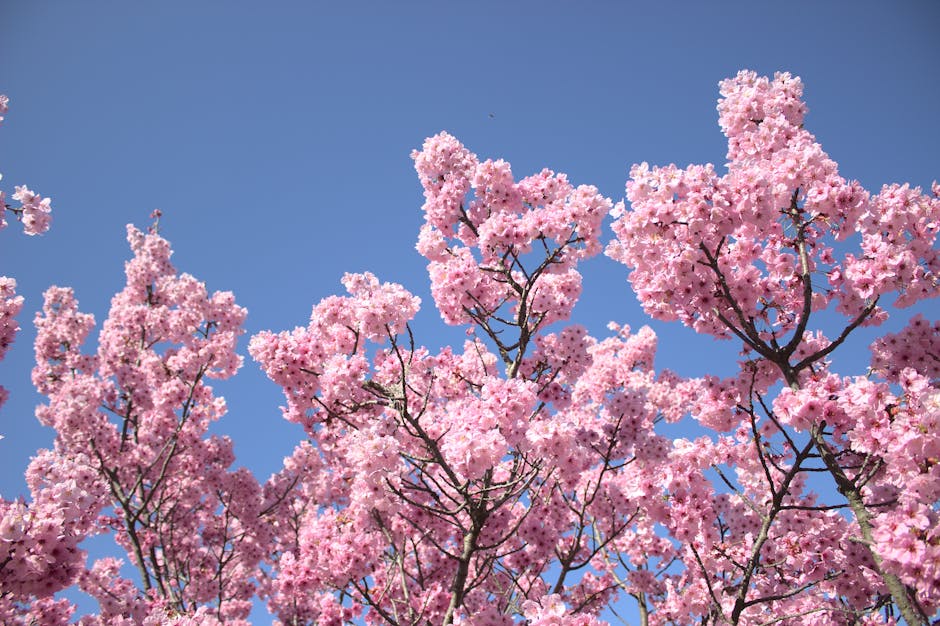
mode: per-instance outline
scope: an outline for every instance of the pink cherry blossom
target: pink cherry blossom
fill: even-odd
[[[30,499],[0,500],[0,623],[67,625],[77,609],[54,594],[75,586],[98,603],[97,613],[79,618],[80,625],[246,624],[254,601],[262,599],[277,624],[380,624],[600,626],[611,609],[633,609],[643,626],[690,624],[928,624],[940,610],[940,405],[937,323],[915,315],[904,329],[874,341],[870,371],[837,372],[831,357],[864,325],[875,326],[906,306],[937,295],[939,191],[894,184],[873,195],[843,175],[810,132],[800,79],[782,72],[769,79],[747,70],[721,83],[717,117],[728,142],[726,172],[709,165],[633,165],[621,204],[548,169],[519,179],[504,159],[480,159],[447,132],[431,137],[412,156],[425,199],[417,249],[427,259],[430,291],[444,324],[464,326],[464,344],[438,348],[421,345],[417,296],[368,272],[343,275],[345,294],[323,298],[302,327],[254,334],[247,351],[284,396],[283,418],[303,426],[303,435],[278,472],[262,483],[236,463],[233,442],[208,430],[228,409],[208,381],[235,377],[243,361],[237,350],[246,314],[230,292],[214,292],[172,264],[170,243],[158,234],[160,211],[147,231],[128,226],[127,280],[98,331],[70,288],[50,287],[36,319],[34,386],[46,398],[35,416],[56,433],[54,448],[37,453],[26,472]],[[574,322],[586,261],[602,250],[602,219],[615,217],[607,256],[630,267],[629,281],[648,315],[741,344],[740,360],[728,375],[686,378],[656,365],[657,336],[650,327],[611,322],[603,337]],[[0,358],[12,339],[22,302],[11,279],[0,279]],[[15,213],[29,233],[46,225],[49,201],[19,186]],[[116,553],[87,562],[83,539],[112,537]]]

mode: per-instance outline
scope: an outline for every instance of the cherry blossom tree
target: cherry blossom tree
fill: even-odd
[[[420,302],[399,285],[381,283],[371,274],[345,276],[348,297],[330,297],[314,307],[309,326],[289,332],[258,334],[249,351],[287,395],[286,418],[303,425],[310,441],[299,445],[286,472],[301,486],[296,498],[284,501],[276,554],[277,575],[268,588],[269,605],[284,623],[342,623],[364,613],[367,621],[400,624],[513,624],[521,614],[537,623],[552,623],[571,610],[565,624],[595,624],[601,610],[615,598],[620,584],[604,558],[608,550],[627,543],[644,505],[630,493],[642,488],[643,468],[655,467],[670,445],[651,428],[664,412],[678,418],[681,403],[667,400],[678,384],[674,376],[653,374],[654,335],[646,328],[635,334],[621,327],[613,338],[598,343],[579,325],[549,326],[566,322],[581,290],[579,262],[601,251],[601,222],[612,206],[593,187],[573,187],[564,176],[546,170],[515,183],[507,162],[479,160],[448,134],[429,139],[414,160],[426,192],[426,222],[417,248],[428,258],[434,298],[445,322],[469,327],[464,347],[434,352],[417,344],[409,324]]]
[[[46,292],[43,312],[37,315],[35,387],[50,400],[36,410],[39,421],[57,431],[54,449],[39,452],[27,471],[34,502],[9,505],[2,518],[0,614],[4,623],[66,623],[72,610],[66,600],[53,601],[49,594],[74,584],[99,601],[100,614],[83,618],[82,624],[166,623],[182,615],[199,623],[245,623],[256,588],[251,581],[268,542],[268,528],[260,523],[265,505],[259,484],[247,469],[228,470],[234,459],[230,440],[206,434],[209,423],[226,412],[224,400],[214,396],[207,380],[231,377],[242,363],[235,349],[245,314],[228,291],[211,293],[191,275],[177,274],[170,261],[170,246],[153,228],[148,234],[129,226],[127,237],[135,257],[125,265],[127,286],[114,297],[94,354],[81,351],[94,325],[93,316],[81,313],[71,289],[53,287]],[[85,554],[76,547],[84,537],[109,533],[137,571],[134,582],[121,577],[119,560],[107,556],[85,568]]]
[[[940,193],[893,184],[874,195],[844,177],[804,125],[801,81],[783,73],[771,79],[746,71],[722,83],[718,120],[729,142],[727,173],[710,166],[633,166],[624,204],[547,169],[517,180],[506,161],[482,160],[446,132],[430,138],[412,155],[426,199],[417,249],[427,260],[433,300],[444,322],[467,330],[463,346],[424,347],[413,321],[421,302],[404,288],[366,273],[344,276],[345,294],[316,303],[306,326],[252,336],[248,352],[285,395],[284,418],[303,427],[305,438],[265,484],[234,464],[231,442],[206,430],[226,409],[206,382],[234,375],[242,361],[235,351],[245,314],[229,292],[215,293],[171,265],[169,244],[156,232],[127,228],[133,257],[94,350],[82,351],[94,325],[68,289],[52,288],[37,319],[35,385],[48,399],[36,416],[57,433],[54,449],[40,452],[26,472],[34,499],[3,504],[0,513],[0,620],[12,623],[68,624],[75,607],[52,594],[73,585],[97,599],[100,611],[80,624],[244,623],[257,593],[280,624],[598,625],[628,610],[644,625],[928,624],[940,608],[940,324],[915,315],[904,329],[876,340],[868,372],[835,373],[830,357],[861,327],[881,324],[890,314],[938,294]],[[648,315],[743,345],[735,375],[687,379],[655,366],[657,338],[650,328],[610,323],[608,337],[595,337],[572,320],[585,260],[606,250],[606,255],[630,268],[629,280]],[[122,575],[120,560],[105,556],[88,565],[80,541],[95,534],[112,534],[136,574]],[[606,215],[614,214],[612,242],[602,232]],[[694,440],[667,435],[679,428],[699,434]]]
[[[817,619],[858,619],[880,607],[895,608],[908,624],[926,624],[940,602],[940,560],[937,507],[940,472],[938,456],[937,328],[918,316],[904,332],[876,342],[870,376],[845,377],[832,372],[828,358],[860,326],[880,325],[888,316],[888,304],[899,309],[938,295],[940,267],[936,238],[940,220],[940,187],[934,182],[931,196],[907,185],[889,185],[874,195],[843,176],[803,123],[806,110],[800,80],[784,73],[770,79],[745,71],[720,85],[719,122],[728,140],[728,172],[720,176],[712,166],[664,167],[634,166],[626,189],[631,211],[620,204],[608,255],[631,268],[630,281],[646,312],[658,319],[679,321],[701,333],[740,340],[744,347],[739,374],[729,380],[706,379],[707,394],[700,397],[691,415],[704,426],[736,437],[735,456],[720,463],[737,469],[737,480],[718,471],[731,499],[717,509],[714,495],[702,493],[708,527],[684,548],[694,553],[686,586],[707,590],[706,603],[717,619],[739,622],[747,612],[776,618],[796,609]],[[823,502],[805,487],[810,472],[825,472],[841,497]],[[816,323],[820,313],[834,306],[845,322],[829,338]],[[731,517],[752,519],[748,533],[736,532]],[[782,574],[780,563],[800,565],[796,571]]]

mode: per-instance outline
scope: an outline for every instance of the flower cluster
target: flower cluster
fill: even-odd
[[[28,504],[22,501],[0,501],[0,588],[14,596],[44,598],[70,585],[84,566],[84,552],[77,547],[95,521],[95,513],[104,494],[87,466],[88,458],[75,459],[72,463],[56,463],[52,453],[47,451],[34,459],[28,471],[32,499]],[[10,617],[11,613],[3,613],[4,620]]]
[[[887,334],[875,340],[872,345],[871,370],[891,382],[899,382],[902,372],[905,368],[912,368],[921,375],[930,379],[935,386],[940,385],[940,320],[931,323],[919,313],[911,319],[905,328],[897,333]]]
[[[546,170],[515,183],[509,164],[502,160],[482,162],[448,133],[442,133],[425,141],[423,149],[412,154],[425,194],[425,222],[416,248],[428,259],[432,293],[443,320],[449,324],[464,324],[506,308],[515,316],[538,324],[567,319],[581,292],[581,277],[573,267],[577,262],[600,252],[600,224],[611,203],[590,186],[573,187],[564,175]],[[526,266],[534,258],[535,266]]]
[[[4,192],[0,189],[0,231],[8,225],[5,217],[5,212],[10,211],[22,222],[25,233],[29,235],[41,234],[47,231],[51,222],[51,200],[33,192],[25,186],[16,186],[12,198],[21,204],[17,207],[7,204]],[[0,123],[8,110],[9,97],[0,93]]]
[[[908,186],[891,185],[872,198],[858,183],[841,178],[834,163],[803,125],[802,87],[798,79],[779,73],[772,81],[746,71],[721,84],[720,123],[728,139],[728,172],[720,177],[711,165],[649,167],[646,163],[633,167],[626,191],[633,210],[618,206],[614,228],[617,239],[606,249],[609,256],[631,267],[630,280],[648,314],[663,320],[677,319],[701,332],[721,337],[736,335],[753,343],[789,340],[788,333],[801,334],[807,317],[837,299],[840,311],[873,324],[884,317],[874,304],[882,294],[899,291],[899,307],[937,294],[938,254],[934,246],[940,221],[940,200]],[[834,257],[834,242],[843,240],[855,231],[861,235],[861,250],[840,260]]]

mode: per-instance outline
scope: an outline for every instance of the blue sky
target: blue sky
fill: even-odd
[[[402,283],[425,301],[415,325],[417,340],[433,348],[462,339],[462,331],[443,327],[430,296],[423,260],[414,249],[423,197],[408,154],[430,135],[447,129],[481,157],[506,158],[519,178],[547,166],[619,200],[631,163],[724,163],[725,143],[716,123],[717,82],[745,67],[766,74],[786,70],[802,77],[810,112],[806,123],[846,175],[876,192],[883,183],[908,181],[926,187],[940,175],[940,4],[933,2],[439,2],[96,2],[0,2],[0,92],[11,97],[11,108],[0,130],[0,166],[4,190],[21,183],[53,198],[53,229],[41,238],[29,238],[11,228],[1,234],[0,273],[15,277],[27,301],[19,321],[24,328],[0,369],[0,381],[12,394],[0,414],[0,494],[9,499],[26,490],[21,474],[34,450],[51,444],[53,435],[31,416],[40,399],[30,388],[32,317],[52,284],[74,286],[82,308],[103,322],[111,296],[123,286],[124,224],[147,225],[153,208],[164,211],[160,232],[173,243],[175,265],[205,281],[211,290],[231,290],[248,310],[247,334],[306,325],[312,304],[340,290],[343,272],[373,270],[381,279]],[[281,395],[243,352],[247,364],[231,383],[215,385],[231,409],[215,430],[232,435],[239,459],[262,479],[277,469],[302,434],[280,418]],[[601,334],[608,319],[639,326],[647,322],[627,284],[624,268],[603,257],[585,266],[585,293],[573,319]],[[659,365],[687,375],[726,373],[737,346],[715,344],[677,325],[652,324],[660,335]],[[858,336],[843,358],[846,374],[864,372],[869,336]],[[938,318],[935,301],[919,309]]]

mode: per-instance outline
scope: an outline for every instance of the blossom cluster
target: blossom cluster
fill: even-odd
[[[416,249],[427,258],[432,294],[446,324],[473,323],[474,317],[486,316],[505,308],[518,315],[544,324],[567,319],[581,292],[581,276],[574,268],[577,262],[600,252],[600,225],[611,204],[591,186],[572,187],[565,175],[546,170],[516,182],[507,161],[481,161],[451,135],[443,132],[426,140],[422,150],[412,154],[425,195],[425,219]],[[534,275],[541,275],[536,288],[526,283]],[[525,261],[534,259],[534,264],[528,267]]]
[[[802,84],[789,74],[778,74],[771,80],[746,71],[721,84],[719,120],[728,141],[728,172],[720,176],[711,165],[651,167],[644,163],[633,167],[626,191],[632,211],[619,204],[613,226],[616,238],[607,248],[608,256],[631,267],[630,280],[646,312],[659,319],[679,320],[698,331],[720,337],[743,336],[749,323],[755,326],[753,340],[785,342],[789,333],[802,334],[807,317],[835,300],[842,314],[865,317],[864,323],[878,323],[885,314],[874,305],[883,293],[898,292],[898,307],[937,294],[940,263],[935,246],[940,216],[940,199],[908,186],[889,186],[873,197],[857,182],[846,180],[803,123],[806,108],[800,100]],[[860,234],[860,250],[837,260],[834,245],[856,232]],[[812,297],[807,301],[805,290],[812,287]]]
[[[921,375],[927,377],[935,386],[940,384],[940,321],[929,322],[922,314],[916,314],[900,332],[887,334],[875,340],[872,345],[871,370],[891,382],[899,382],[902,372],[905,368],[912,368]]]
[[[48,230],[51,222],[51,200],[33,192],[25,186],[16,186],[12,199],[20,203],[18,207],[7,205],[5,193],[0,189],[0,229],[6,228],[7,224],[5,217],[6,211],[10,211],[22,222],[25,233],[29,235],[41,234]],[[0,123],[8,110],[9,99],[6,95],[0,94]]]

